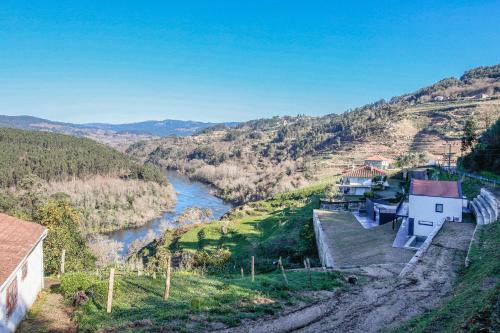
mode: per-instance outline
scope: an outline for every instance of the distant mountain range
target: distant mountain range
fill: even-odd
[[[238,122],[216,123],[192,121],[174,120],[168,119],[159,121],[153,120],[133,123],[119,124],[96,123],[82,124],[76,124],[60,122],[29,116],[14,116],[0,115],[0,127],[9,127],[32,130],[41,130],[57,132],[89,130],[97,130],[112,131],[121,134],[127,133],[130,134],[137,134],[157,136],[161,137],[166,136],[185,136],[190,135],[200,130],[217,125],[225,125],[229,127],[237,126]]]
[[[188,136],[204,129],[216,126],[222,126],[233,127],[239,124],[237,122],[215,123],[191,121],[175,120],[168,119],[160,121],[155,120],[124,124],[111,124],[101,123],[79,124],[60,122],[29,116],[16,116],[0,115],[0,127],[7,127],[28,130],[44,131],[71,135],[90,138],[118,148],[125,148],[131,143],[146,139],[169,136]]]

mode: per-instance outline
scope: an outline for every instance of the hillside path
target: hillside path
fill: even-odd
[[[403,278],[392,277],[375,279],[361,286],[356,286],[345,292],[339,292],[331,299],[265,322],[248,322],[239,327],[228,330],[225,332],[299,332],[303,333],[330,332],[378,332],[384,329],[397,327],[406,321],[422,313],[439,305],[443,298],[451,293],[459,269],[463,266],[466,254],[474,229],[475,225],[464,223],[445,223],[440,231],[433,240],[429,248],[421,260],[407,276]]]
[[[29,313],[15,332],[22,333],[73,333],[77,332],[77,328],[75,324],[71,319],[71,314],[72,310],[71,306],[65,304],[64,298],[60,293],[50,290],[58,285],[58,281],[45,278],[45,286]]]

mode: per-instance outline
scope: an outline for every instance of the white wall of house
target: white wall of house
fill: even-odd
[[[461,223],[462,219],[462,199],[453,198],[437,197],[414,195],[409,195],[409,218],[414,218],[414,235],[423,236],[428,236],[437,225],[438,223],[443,221],[449,216],[452,220],[457,217]],[[443,212],[436,212],[436,204],[443,204]]]
[[[366,192],[371,190],[371,188],[369,187],[352,187],[350,193],[348,194],[355,195],[362,195]]]
[[[33,249],[31,253],[20,264],[15,271],[1,288],[0,293],[0,333],[7,333],[14,332],[18,324],[21,322],[30,306],[33,304],[43,286],[43,253],[42,240]],[[7,290],[11,283],[16,278],[18,288],[17,301],[15,309],[7,318]],[[27,276],[23,279],[22,277],[23,265],[27,263]]]
[[[345,178],[349,184],[363,184],[369,186],[371,185],[371,178],[357,177],[345,177]]]
[[[379,161],[365,160],[365,165],[367,165],[381,169],[388,169],[390,165],[389,161]]]

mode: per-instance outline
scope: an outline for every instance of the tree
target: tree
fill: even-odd
[[[341,196],[341,192],[338,185],[334,184],[331,184],[326,188],[325,195],[329,200],[335,199]]]
[[[465,122],[464,124],[463,133],[461,140],[461,149],[462,153],[466,152],[471,149],[477,140],[478,136],[477,135],[477,125],[473,118],[469,117]]]
[[[76,271],[87,270],[95,268],[95,258],[90,252],[84,240],[79,231],[78,226],[80,219],[80,213],[67,201],[59,201],[51,199],[39,207],[36,216],[36,221],[48,229],[48,235],[44,242],[44,261],[45,271],[49,273],[57,273],[60,269],[60,259],[63,248],[66,250],[66,256],[65,267],[66,271]]]

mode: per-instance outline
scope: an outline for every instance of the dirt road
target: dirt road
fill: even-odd
[[[446,223],[434,239],[418,265],[403,278],[392,277],[375,278],[361,286],[354,287],[347,292],[337,294],[329,300],[302,309],[272,320],[264,322],[252,322],[230,330],[232,332],[288,332],[292,331],[308,333],[319,332],[377,332],[384,329],[400,326],[404,322],[422,313],[439,305],[443,298],[451,293],[459,268],[463,266],[466,254],[475,225],[460,223]]]

